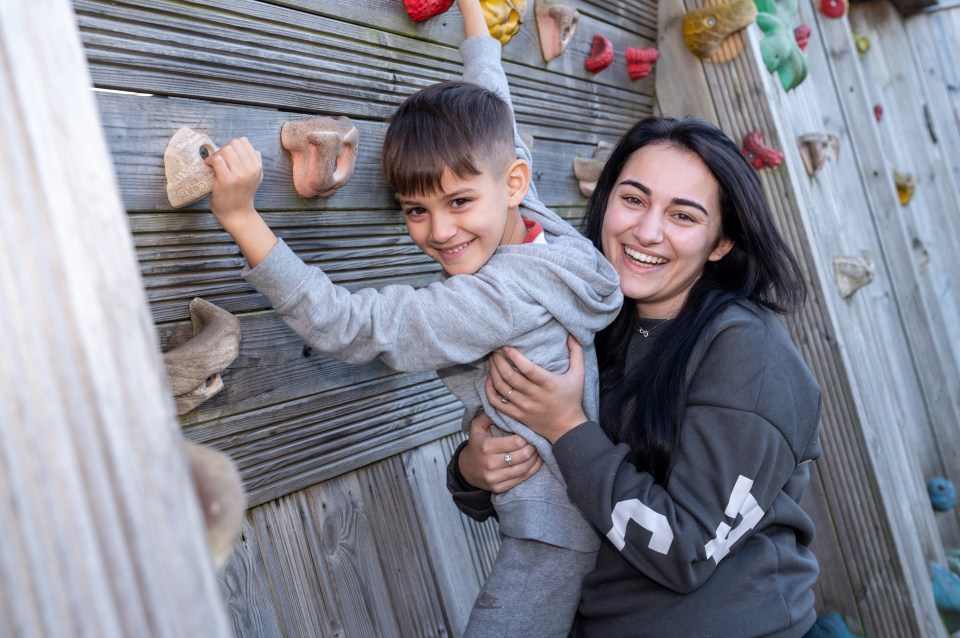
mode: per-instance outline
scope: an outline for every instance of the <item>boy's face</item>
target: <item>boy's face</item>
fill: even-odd
[[[478,175],[459,178],[447,168],[443,173],[440,190],[427,195],[410,196],[398,195],[410,237],[419,248],[438,263],[451,275],[476,273],[490,258],[499,245],[521,243],[525,233],[517,207],[527,191],[525,186],[521,190],[514,188],[510,168],[498,178],[488,169]]]

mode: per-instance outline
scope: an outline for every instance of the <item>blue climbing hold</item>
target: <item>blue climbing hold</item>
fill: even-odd
[[[928,492],[933,508],[938,511],[947,511],[951,509],[956,505],[957,497],[956,489],[952,482],[943,477],[938,476],[931,478],[927,485]]]
[[[847,626],[843,617],[839,612],[831,611],[820,615],[817,619],[815,624],[820,629],[820,635],[824,638],[852,638],[860,636],[860,634],[854,634]]]
[[[945,566],[937,563],[931,563],[931,576],[935,603],[946,626],[949,634],[960,630],[960,577]]]

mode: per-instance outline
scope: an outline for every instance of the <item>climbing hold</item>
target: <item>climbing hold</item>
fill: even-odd
[[[481,0],[481,5],[490,35],[500,41],[502,45],[506,45],[520,29],[526,13],[527,5],[527,0]]]
[[[742,149],[744,154],[752,166],[757,169],[768,168],[776,168],[782,161],[783,157],[783,153],[772,148],[763,143],[760,131],[754,130],[746,135],[744,139]]]
[[[868,37],[862,34],[854,33],[854,41],[859,57],[862,58],[868,51],[870,49],[871,43]]]
[[[299,196],[307,198],[321,196],[328,197],[350,180],[355,167],[359,138],[357,129],[349,118],[342,116],[336,118],[318,116],[285,122],[281,128],[281,144],[291,155],[294,186]]]
[[[575,176],[579,183],[581,194],[586,197],[590,197],[595,189],[600,174],[613,149],[612,145],[604,141],[600,141],[591,158],[574,157],[574,170]]]
[[[902,173],[894,169],[893,174],[899,200],[902,206],[906,206],[911,200],[915,192],[916,186],[916,179],[911,173]]]
[[[215,568],[219,570],[225,565],[242,530],[247,502],[247,496],[238,470],[232,459],[226,454],[208,446],[185,441],[184,446],[190,474],[204,518],[208,544]]]
[[[633,80],[638,80],[647,76],[650,72],[659,55],[658,50],[652,47],[642,48],[636,48],[628,47],[626,50],[626,57],[629,77]]]
[[[823,14],[830,18],[835,19],[842,17],[846,11],[846,4],[845,0],[821,0],[821,4],[820,7]]]
[[[952,634],[960,629],[960,577],[945,566],[937,563],[931,563],[931,576],[935,603],[946,626],[948,633]]]
[[[806,57],[800,48],[792,29],[788,26],[797,11],[797,0],[756,0],[758,11],[756,21],[764,35],[760,42],[761,56],[769,72],[776,72],[784,89],[788,91],[798,86],[807,76],[808,66]]]
[[[576,8],[564,0],[536,0],[535,13],[542,53],[545,61],[548,62],[560,55],[565,51],[575,32],[579,21],[579,13]]]
[[[881,121],[884,111],[884,110],[881,104],[877,104],[873,106],[873,111],[875,119],[878,123]]]
[[[851,298],[856,291],[873,281],[875,273],[875,265],[870,251],[861,249],[860,256],[834,256],[834,272],[840,295],[845,299]]]
[[[829,150],[833,149],[835,158],[839,152],[839,141],[837,137],[831,134],[815,133],[800,135],[797,141],[798,148],[805,167],[811,177],[820,171],[826,162],[829,155]]]
[[[729,1],[690,10],[685,13],[682,20],[682,31],[685,44],[693,54],[701,58],[708,58],[714,54],[724,39],[752,23],[757,14],[757,7],[753,0],[729,0]]]
[[[170,139],[164,153],[164,167],[168,200],[173,208],[180,208],[196,201],[211,193],[215,178],[214,170],[203,161],[218,149],[208,136],[184,127],[178,130]]]
[[[193,336],[181,345],[163,355],[164,363],[169,384],[176,401],[177,414],[182,415],[192,410],[224,388],[220,373],[238,358],[241,333],[239,320],[227,311],[198,297],[190,301],[189,308]]]
[[[927,487],[932,507],[938,511],[948,511],[956,505],[957,497],[957,493],[953,483],[944,477],[936,476],[928,480]]]
[[[612,63],[614,56],[613,47],[611,41],[602,35],[598,34],[594,36],[589,57],[585,61],[585,68],[590,72],[596,74],[606,68]]]
[[[820,638],[853,638],[860,635],[854,633],[848,628],[842,615],[838,612],[834,611],[829,611],[818,616],[815,622],[816,627],[820,630]]]
[[[794,33],[795,39],[801,51],[806,51],[811,35],[811,27],[806,24],[802,24],[794,29]]]
[[[416,22],[421,22],[446,12],[452,5],[455,0],[404,0],[404,6],[410,18]]]

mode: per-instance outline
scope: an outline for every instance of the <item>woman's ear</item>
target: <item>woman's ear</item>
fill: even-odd
[[[517,207],[526,195],[529,189],[531,177],[530,165],[526,161],[519,159],[515,159],[507,168],[505,176],[509,193],[509,207]]]
[[[727,255],[734,246],[734,242],[730,239],[724,236],[719,239],[715,247],[708,257],[708,261],[718,261]]]

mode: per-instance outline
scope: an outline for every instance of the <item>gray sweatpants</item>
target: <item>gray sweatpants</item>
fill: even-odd
[[[493,567],[476,600],[464,633],[464,638],[507,638],[521,635],[525,638],[567,638],[580,600],[582,578],[596,565],[596,552],[581,552],[536,541],[502,537],[500,548]]]

